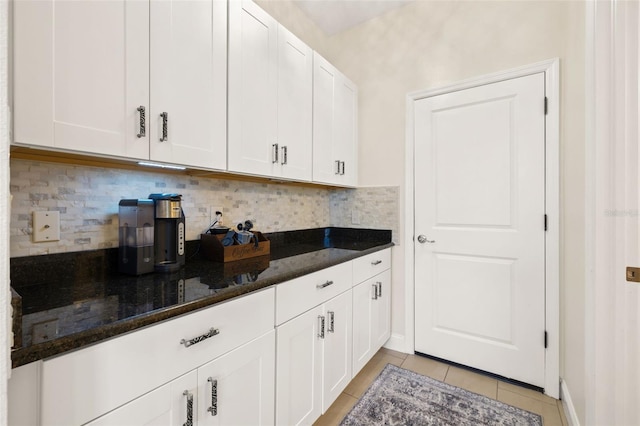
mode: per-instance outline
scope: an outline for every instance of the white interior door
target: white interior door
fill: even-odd
[[[544,73],[530,75],[417,100],[415,104],[415,230],[417,235],[415,242],[415,350],[544,388],[545,370],[545,123],[544,109],[545,83]]]

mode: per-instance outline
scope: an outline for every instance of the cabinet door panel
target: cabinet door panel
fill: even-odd
[[[185,392],[189,393],[193,399],[193,416],[197,411],[196,393],[197,389],[197,373],[193,371],[142,396],[107,414],[87,424],[89,426],[183,426],[187,420],[188,396]]]
[[[334,128],[334,106],[335,98],[334,87],[336,83],[337,73],[334,67],[318,54],[314,52],[313,98],[313,180],[318,182],[333,183],[337,180],[337,170],[335,154],[333,150]]]
[[[391,327],[390,322],[391,317],[390,312],[391,306],[390,302],[391,298],[391,270],[388,270],[374,277],[375,284],[379,283],[380,289],[378,299],[374,301],[375,312],[374,319],[375,323],[373,336],[374,346],[376,351],[386,343],[390,336],[390,331]]]
[[[275,330],[227,354],[198,369],[200,411],[199,409],[198,425],[270,425],[274,423],[275,387]],[[212,394],[215,384],[215,393],[216,411],[208,410],[212,405]]]
[[[148,138],[138,138],[139,128],[138,106],[149,106],[149,63],[148,59],[149,25],[148,3],[133,1],[60,1],[16,2],[14,14],[14,91],[15,142],[109,155],[148,159]]]
[[[310,181],[312,175],[311,171],[312,157],[312,86],[313,64],[313,51],[306,45],[281,25],[279,25],[278,40],[278,135],[277,140],[280,149],[279,168],[275,173],[287,178]]]
[[[375,291],[373,282],[366,281],[353,288],[353,373],[355,376],[371,358],[375,352],[373,337],[374,321],[374,303]]]
[[[286,323],[277,328],[277,356],[276,370],[277,374],[276,383],[276,425],[287,425],[310,424],[322,414],[322,339],[318,337],[319,329],[319,322],[318,317],[323,315],[322,307],[317,307]]]
[[[276,144],[277,110],[277,22],[250,0],[229,2],[229,96],[228,106],[229,120],[228,167],[231,171],[271,176],[275,158],[272,151],[272,145]]]
[[[349,290],[327,302],[324,309],[326,321],[323,360],[323,412],[327,410],[345,388],[352,379],[352,291]]]
[[[151,1],[151,109],[149,117],[150,133],[150,157],[154,160],[207,168],[226,169],[226,41],[227,7],[226,2],[215,0],[202,0],[174,1]],[[168,113],[167,128],[167,141],[161,141],[163,128],[162,112]]]
[[[334,150],[336,158],[342,162],[341,173],[339,177],[341,184],[355,186],[357,182],[357,92],[357,87],[342,75],[340,75],[335,88],[335,100],[334,121],[335,125],[334,144]]]

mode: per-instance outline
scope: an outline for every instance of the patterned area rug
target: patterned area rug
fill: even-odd
[[[341,426],[355,425],[360,426],[369,425],[449,425],[453,426],[500,425],[542,425],[541,416],[500,402],[392,365],[388,363],[378,377],[343,420]]]

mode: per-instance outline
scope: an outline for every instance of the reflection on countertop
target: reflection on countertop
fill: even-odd
[[[156,273],[139,276],[128,276],[117,272],[117,249],[113,249],[11,259],[11,272],[12,286],[19,295],[21,303],[21,321],[15,317],[19,324],[14,323],[14,332],[22,330],[20,338],[15,339],[12,361],[14,367],[71,350],[142,327],[310,273],[391,246],[390,231],[335,228],[319,229],[266,234],[271,241],[271,255],[227,263],[212,262],[199,257],[197,241],[188,242],[187,251],[189,258],[185,267],[174,273]]]

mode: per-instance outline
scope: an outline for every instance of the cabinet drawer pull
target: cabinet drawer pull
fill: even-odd
[[[218,384],[217,379],[212,379],[214,378],[210,377],[206,380],[211,383],[211,406],[207,408],[207,411],[211,413],[212,416],[216,416],[218,411],[217,406],[217,390]]]
[[[318,334],[317,337],[323,339],[325,338],[325,330],[324,332],[325,326],[325,317],[321,315],[319,315],[318,318],[319,322],[318,326],[319,326]]]
[[[336,313],[332,311],[328,311],[329,319],[329,326],[327,331],[333,333],[335,333],[334,324],[335,314]]]
[[[273,154],[272,157],[272,163],[278,163],[278,145],[277,143],[272,145]]]
[[[187,419],[185,423],[183,423],[183,426],[193,426],[193,394],[191,393],[187,390],[186,389],[183,393],[183,394],[187,399]]]
[[[282,149],[282,160],[281,164],[284,165],[288,164],[287,163],[287,154],[288,150],[287,146],[284,146],[280,149]]]
[[[340,175],[344,175],[345,173],[345,162],[343,161],[341,161],[341,170]]]
[[[163,112],[159,115],[162,119],[162,136],[160,139],[161,143],[168,140],[168,114],[167,112]]]
[[[316,287],[318,289],[322,289],[327,287],[335,283],[332,281],[326,281],[325,283],[321,284],[317,284]]]
[[[372,261],[371,264],[372,266],[376,266],[382,263],[382,260],[374,260],[376,261]]]
[[[180,342],[181,345],[182,343],[185,347],[189,347],[200,342],[209,338],[217,335],[220,333],[219,329],[211,328],[208,333],[188,340],[184,339],[183,338]]]
[[[373,288],[373,294],[372,298],[373,300],[377,300],[378,298],[378,288],[377,283],[374,283],[372,284]]]
[[[377,298],[383,297],[382,296],[382,282],[378,282],[376,283],[377,289]]]
[[[137,135],[138,139],[146,136],[146,117],[145,108],[144,106],[140,106],[136,109],[139,113],[139,132]]]
[[[336,175],[340,175],[341,169],[341,162],[339,160],[335,160],[336,165],[336,169],[335,173]]]

